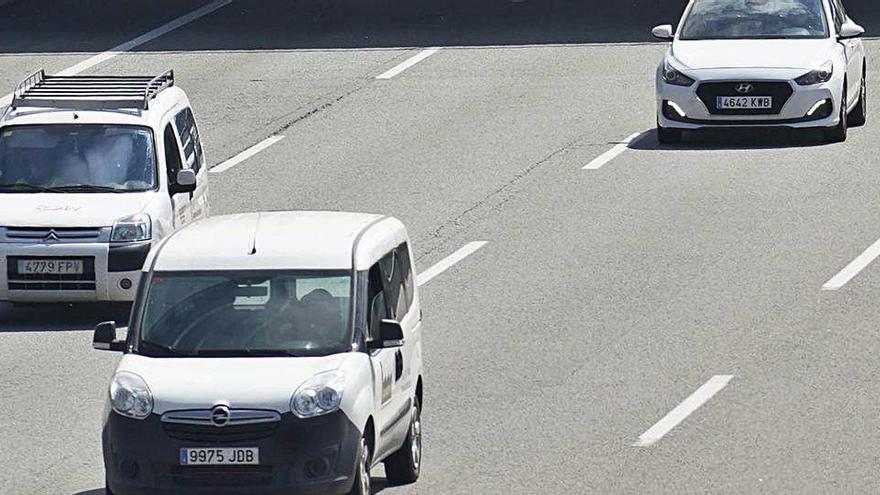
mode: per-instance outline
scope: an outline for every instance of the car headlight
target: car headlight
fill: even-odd
[[[152,238],[152,225],[150,216],[146,214],[138,214],[123,218],[116,221],[113,226],[111,236],[111,242],[128,242],[147,241]]]
[[[833,76],[833,61],[828,61],[820,67],[805,74],[795,79],[796,83],[802,86],[818,84],[828,82]]]
[[[153,410],[153,398],[150,390],[145,381],[139,376],[131,372],[121,371],[115,374],[110,385],[110,400],[113,410],[119,414],[130,418],[141,419],[147,418]]]
[[[298,417],[303,419],[310,418],[332,413],[339,410],[345,383],[345,375],[338,371],[331,371],[316,375],[301,385],[292,396],[290,403],[291,411]]]
[[[672,85],[688,87],[694,84],[695,80],[685,75],[671,64],[668,58],[664,60],[662,75],[665,82]]]

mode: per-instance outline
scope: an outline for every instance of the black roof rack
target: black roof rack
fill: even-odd
[[[170,70],[157,76],[96,76],[88,75],[66,76],[49,76],[41,69],[28,77],[17,85],[13,94],[12,108],[27,107],[56,108],[84,110],[125,109],[134,108],[148,110],[150,101],[155,98],[164,90],[174,85],[174,73]]]

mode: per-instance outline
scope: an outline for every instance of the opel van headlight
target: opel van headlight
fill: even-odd
[[[345,379],[344,374],[338,371],[331,371],[315,375],[300,386],[293,395],[290,402],[291,411],[298,417],[304,419],[329,414],[339,410],[344,389]]]
[[[110,400],[113,410],[119,414],[130,418],[141,419],[147,418],[153,410],[153,398],[150,390],[145,381],[139,376],[131,372],[121,371],[115,374],[110,385]]]
[[[146,214],[138,214],[123,218],[116,221],[113,226],[111,236],[111,242],[128,242],[147,241],[152,238],[152,224],[150,216]]]

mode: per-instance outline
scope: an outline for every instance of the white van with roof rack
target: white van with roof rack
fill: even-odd
[[[193,224],[168,237],[147,260],[125,341],[117,340],[115,322],[104,322],[95,329],[94,348],[124,352],[111,382],[103,430],[103,451],[108,495],[277,494],[370,494],[370,467],[384,461],[387,480],[394,484],[415,482],[420,473],[423,388],[420,302],[407,232],[399,220],[378,215],[324,212],[282,212],[217,216]]]
[[[0,300],[14,303],[132,301],[145,258],[158,242],[183,225],[208,215],[208,176],[198,129],[187,95],[175,83],[172,70],[155,76],[48,76],[41,69],[16,86],[11,104],[0,117]]]

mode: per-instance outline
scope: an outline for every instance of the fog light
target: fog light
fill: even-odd
[[[686,114],[682,108],[674,102],[671,101],[667,101],[666,103],[668,107],[674,111],[681,117],[686,117]]]
[[[311,478],[316,478],[324,476],[328,473],[329,469],[329,464],[325,458],[317,458],[308,462],[306,467],[307,473]]]
[[[807,113],[807,117],[812,117],[823,118],[831,115],[832,111],[833,104],[830,99],[825,99],[816,103]]]
[[[132,288],[133,284],[131,280],[127,278],[123,278],[119,283],[120,287],[124,290],[128,290]]]

